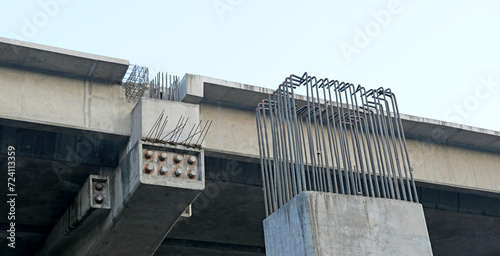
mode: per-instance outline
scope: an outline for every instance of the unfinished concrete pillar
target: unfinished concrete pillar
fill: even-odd
[[[83,255],[105,256],[116,255],[153,255],[171,229],[180,218],[186,216],[185,212],[205,188],[204,161],[204,152],[200,145],[196,145],[184,143],[189,136],[188,131],[177,129],[175,135],[176,141],[164,142],[160,140],[161,131],[154,132],[156,138],[147,137],[153,127],[159,127],[158,117],[164,114],[174,120],[194,120],[188,125],[192,126],[199,123],[199,109],[197,105],[161,100],[153,100],[142,98],[132,112],[132,128],[131,136],[121,156],[120,164],[113,172],[103,176],[91,175],[79,194],[72,203],[79,207],[71,207],[52,231],[43,248],[37,254],[41,256],[56,255],[70,256]],[[175,130],[175,121],[172,125],[166,128],[170,131]],[[95,207],[94,201],[101,205],[106,204],[106,207]],[[161,122],[164,129],[167,122]]]
[[[305,191],[299,194],[264,220],[266,255],[370,255],[432,255],[431,247],[423,211],[421,204],[399,200],[367,197],[320,192]]]

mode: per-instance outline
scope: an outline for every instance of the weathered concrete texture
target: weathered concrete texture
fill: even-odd
[[[164,110],[164,114],[161,126],[167,117],[168,120],[161,137],[165,136],[177,126],[180,119],[183,118],[185,123],[187,117],[188,118],[187,123],[181,134],[178,135],[177,141],[181,142],[186,139],[194,125],[198,125],[200,121],[199,106],[197,105],[180,102],[153,99],[149,98],[142,98],[133,109],[132,118],[132,133],[131,140],[134,141],[140,140],[142,137],[146,137],[153,127],[161,114]],[[197,135],[194,140],[198,139]]]
[[[256,86],[209,77],[189,74],[186,74],[181,83],[181,98],[183,102],[199,104],[202,103],[214,103],[229,107],[254,111],[257,104],[274,92],[273,90]],[[416,139],[451,145],[460,146],[499,153],[500,151],[500,132],[442,121],[402,114],[401,115],[404,129],[407,136]],[[296,102],[299,106],[306,101],[306,96],[295,94]]]
[[[205,141],[205,149],[209,151],[232,154],[238,153],[237,154],[248,157],[258,157],[258,149],[255,119],[255,112],[253,111],[236,110],[210,104],[202,104],[200,107],[200,111],[201,119],[206,120],[212,120],[213,122],[211,129]]]
[[[273,92],[273,90],[266,88],[240,83],[204,76],[189,74],[185,74],[181,82],[181,98],[183,102],[198,104],[202,101],[209,102],[215,102],[226,105],[234,106],[253,111],[259,102]]]
[[[2,91],[0,95],[0,104],[4,107],[0,108],[0,118],[55,126],[63,128],[72,128],[80,130],[101,132],[126,136],[130,135],[131,112],[136,103],[125,100],[124,88],[118,84],[100,83],[38,73],[15,69],[0,67],[0,87]]]
[[[396,200],[362,197],[319,192],[302,192],[273,214],[264,220],[264,230],[267,255],[419,255],[432,255],[432,252],[423,211],[420,204]]]
[[[411,164],[414,169],[413,174],[416,181],[497,193],[500,192],[500,183],[495,181],[500,180],[500,172],[496,171],[500,168],[500,154],[454,146],[438,144],[433,142],[410,139],[406,139]],[[200,103],[200,110],[201,119],[213,120],[213,125],[204,145],[206,150],[210,152],[224,153],[228,155],[236,155],[258,159],[258,140],[257,136],[254,111],[242,110],[214,104]]]

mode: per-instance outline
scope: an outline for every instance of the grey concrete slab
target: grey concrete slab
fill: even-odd
[[[450,142],[455,135],[460,132],[453,128],[441,126],[433,124],[418,123],[414,123],[404,119],[403,126],[405,130],[405,136],[409,138],[414,138],[419,139],[426,140],[437,143],[443,143]],[[410,124],[412,125],[410,130],[407,130],[406,124]]]
[[[500,152],[500,146],[494,143],[500,135],[500,131],[495,131],[447,122],[425,118],[402,114],[401,116],[406,136],[419,139],[426,140],[438,143],[445,143],[450,145],[454,145],[495,152]]]
[[[130,136],[131,111],[137,102],[125,100],[125,90],[121,85],[88,81],[17,69],[0,67],[0,86],[2,90],[0,101],[2,105],[0,109],[0,121],[8,126],[7,122],[14,123],[15,126],[30,126],[49,127],[55,131],[63,132],[68,129],[81,130],[88,132],[97,132],[122,136]]]
[[[490,144],[499,138],[497,137],[499,136],[487,134],[483,134],[475,132],[467,131],[463,130],[455,134],[455,135],[449,139],[458,144],[465,145],[474,145],[479,147],[480,148],[493,148],[494,144]]]
[[[495,140],[491,141],[491,143],[486,145],[487,148],[500,148],[500,138],[497,137]]]
[[[204,96],[203,100],[207,102],[216,102],[244,109],[254,109],[263,99],[263,94],[259,91],[248,90],[248,88],[254,88],[253,86],[243,85],[242,88],[234,88],[222,86],[217,84],[209,83],[204,83]]]
[[[9,66],[51,74],[108,82],[115,83],[119,83],[122,79],[129,65],[128,61],[120,59],[107,57],[53,47],[26,42],[0,37],[0,65]]]

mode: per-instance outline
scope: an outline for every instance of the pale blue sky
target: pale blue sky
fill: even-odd
[[[260,1],[238,0],[176,1],[102,1],[51,0],[29,1],[1,0],[0,36],[129,60],[129,62],[147,66],[153,71],[165,71],[181,76],[186,72],[271,88],[275,88],[287,75],[306,72],[315,76],[347,81],[370,88],[382,86],[392,88],[398,97],[399,106],[402,113],[448,121],[500,131],[500,116],[498,112],[500,105],[500,2],[496,1],[315,1]]]

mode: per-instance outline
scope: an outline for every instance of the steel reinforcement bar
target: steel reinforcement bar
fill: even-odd
[[[282,83],[274,93],[260,103],[256,109],[256,117],[266,213],[270,215],[302,191],[317,191],[419,202],[417,194],[407,149],[405,137],[395,95],[390,89],[379,88],[367,90],[359,85],[327,79],[319,79],[306,73],[302,76],[291,75]]]

